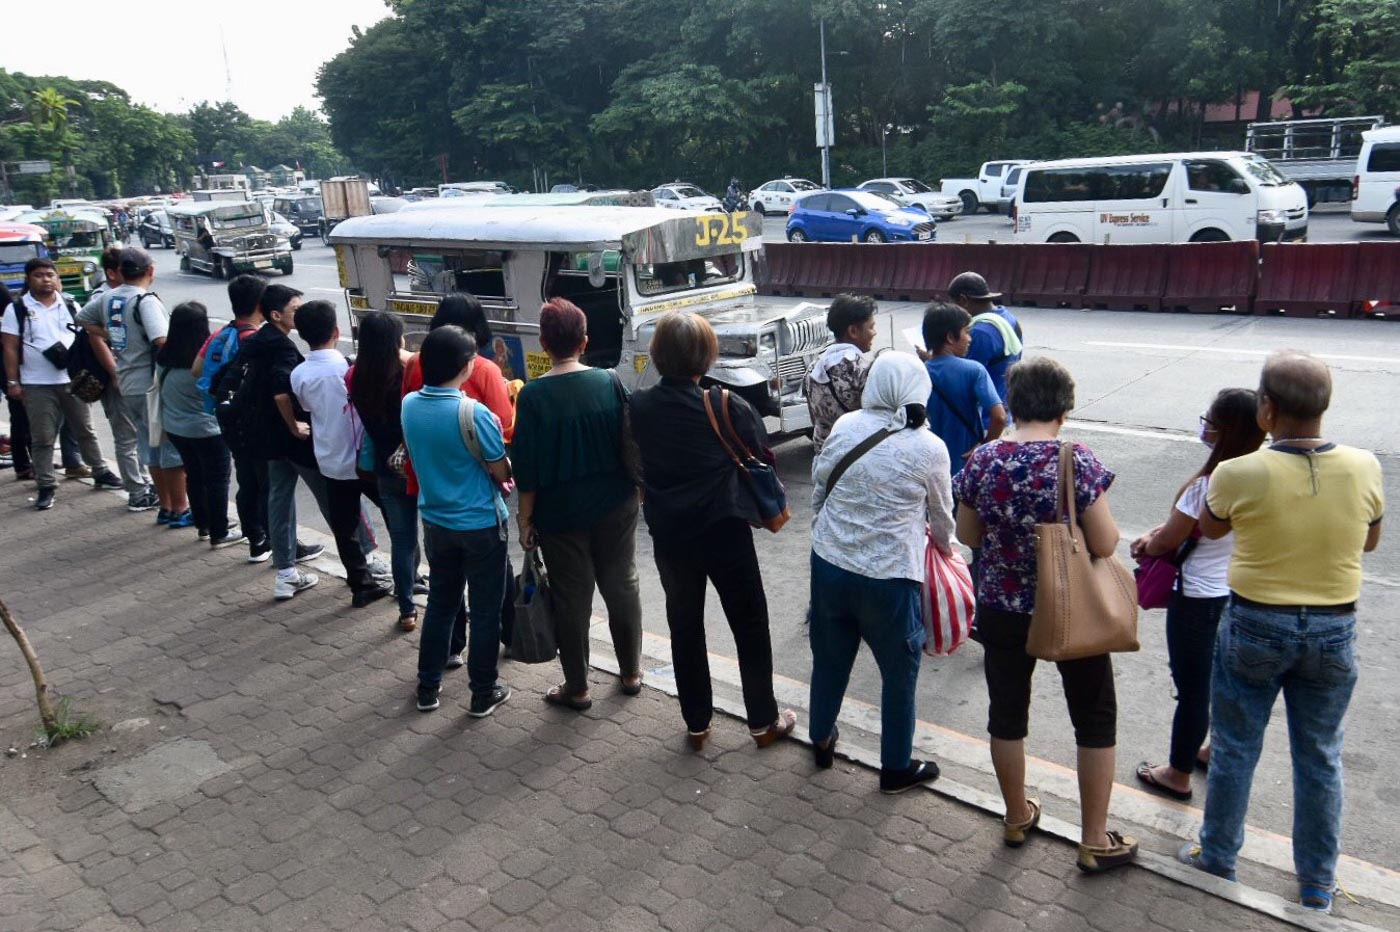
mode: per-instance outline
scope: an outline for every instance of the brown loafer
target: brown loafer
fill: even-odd
[[[1138,840],[1114,831],[1107,831],[1109,845],[1102,847],[1085,845],[1081,843],[1078,847],[1077,867],[1085,873],[1100,873],[1128,864],[1135,859],[1138,849]]]
[[[711,734],[711,730],[707,728],[699,732],[687,732],[687,740],[690,746],[693,751],[699,751],[703,749]]]
[[[796,725],[797,719],[796,713],[790,709],[785,709],[779,712],[778,718],[773,724],[764,729],[750,732],[758,748],[762,749],[770,746],[778,740],[791,734]]]

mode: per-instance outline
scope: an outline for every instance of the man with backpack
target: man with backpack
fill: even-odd
[[[1008,369],[1022,358],[1023,336],[1019,322],[1007,309],[998,303],[1001,293],[991,291],[985,278],[976,272],[963,272],[951,280],[948,291],[951,300],[972,315],[971,343],[965,358],[982,364],[988,371],[999,398],[1006,403],[1006,374]],[[989,420],[984,419],[984,426],[989,426]]]
[[[41,511],[53,507],[58,482],[53,463],[53,449],[62,423],[66,421],[76,436],[85,462],[93,470],[99,488],[108,487],[115,481],[105,463],[91,424],[89,407],[70,391],[69,356],[76,337],[74,330],[75,308],[60,291],[60,279],[53,261],[35,257],[25,264],[25,292],[5,310],[0,330],[7,381],[6,392],[11,399],[24,401],[29,420],[33,467],[38,488],[35,507]]]
[[[145,396],[154,379],[154,355],[164,343],[168,325],[168,315],[158,296],[150,291],[155,272],[151,257],[141,249],[127,248],[122,250],[119,268],[122,283],[83,308],[76,320],[87,330],[91,347],[112,380],[101,400],[112,431],[123,483],[128,493],[128,511],[139,512],[159,508],[166,524],[171,512],[180,513],[189,510],[184,488],[183,464],[171,445],[152,448],[149,442]]]

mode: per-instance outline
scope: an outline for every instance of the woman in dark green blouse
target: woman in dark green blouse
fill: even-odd
[[[622,456],[626,392],[612,372],[583,365],[579,360],[587,344],[587,322],[581,309],[558,297],[543,305],[539,319],[541,345],[552,359],[552,369],[525,385],[518,397],[512,457],[520,499],[517,511],[521,543],[527,550],[541,546],[553,596],[559,657],[566,681],[546,692],[546,702],[582,711],[592,705],[587,676],[589,668],[589,627],[595,583],[608,609],[610,631],[622,676],[622,692],[633,696],[640,691],[641,607],[635,561],[635,538],[639,509],[638,492],[625,467]]]

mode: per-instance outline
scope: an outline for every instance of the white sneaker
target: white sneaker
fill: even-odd
[[[274,589],[274,598],[279,601],[289,600],[301,591],[313,587],[319,582],[319,578],[314,574],[310,574],[297,570],[294,576],[284,578],[279,572]]]
[[[370,575],[378,579],[392,579],[392,568],[377,556],[370,556],[367,560],[367,565]]]
[[[452,653],[447,659],[445,665],[445,669],[457,669],[463,667],[465,663],[462,653]]]

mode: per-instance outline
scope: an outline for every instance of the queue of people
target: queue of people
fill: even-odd
[[[660,382],[630,394],[614,373],[586,366],[587,315],[562,297],[540,308],[540,340],[551,369],[514,393],[489,355],[490,326],[476,299],[454,295],[442,302],[418,353],[406,352],[401,321],[378,311],[363,318],[354,367],[339,352],[335,307],[246,275],[228,285],[234,320],[211,334],[206,308],[192,301],[168,313],[152,293],[150,257],[130,248],[113,257],[113,287],[80,312],[63,306],[51,262],[31,261],[25,292],[2,319],[9,397],[27,404],[40,509],[53,506],[53,445],[66,420],[101,487],[125,487],[131,510],[158,508],[170,527],[193,526],[216,548],[247,541],[250,562],[274,561],[274,598],[290,599],[319,581],[298,566],[316,552],[296,541],[296,486],[307,484],[332,530],[357,608],[394,595],[402,632],[420,627],[414,590],[426,589],[414,701],[423,713],[439,708],[446,672],[466,666],[470,717],[487,717],[512,695],[500,676],[500,643],[509,646],[515,595],[506,499],[515,496],[520,546],[541,556],[550,578],[561,678],[542,701],[579,713],[593,705],[589,629],[595,588],[603,597],[624,696],[640,693],[642,615],[634,537],[644,516],[665,601],[680,710],[690,748],[705,748],[714,716],[705,627],[706,586],[714,586],[735,642],[749,733],[760,750],[795,731],[797,715],[776,702],[768,606],[753,530],[764,522],[744,464],[775,464],[760,414],[740,396],[703,383],[718,355],[718,337],[704,317],[681,311],[661,316],[648,351]],[[937,763],[914,758],[915,696],[925,638],[921,593],[929,583],[925,546],[950,554],[957,541],[973,550],[977,627],[987,692],[991,760],[1004,802],[1003,843],[1025,845],[1044,811],[1025,783],[1033,658],[1026,646],[1037,597],[1036,525],[1057,521],[1066,499],[1091,555],[1111,558],[1121,536],[1108,499],[1116,474],[1085,445],[1060,438],[1076,394],[1071,373],[1049,357],[1022,359],[1025,336],[980,275],[964,272],[924,314],[920,353],[872,352],[877,308],[871,299],[840,295],[827,316],[834,340],[807,378],[814,442],[809,628],[812,752],[818,770],[834,764],[838,717],[861,641],[869,646],[881,674],[881,792],[898,793],[938,778]],[[1267,359],[1258,389],[1221,389],[1199,423],[1209,456],[1175,494],[1167,520],[1131,544],[1134,556],[1172,556],[1179,569],[1167,614],[1167,644],[1178,701],[1165,765],[1141,764],[1136,775],[1147,789],[1186,801],[1193,771],[1209,759],[1204,829],[1178,858],[1201,870],[1233,880],[1254,769],[1273,702],[1283,692],[1293,741],[1295,805],[1294,852],[1303,906],[1330,911],[1340,842],[1342,725],[1356,676],[1355,619],[1363,553],[1377,547],[1385,503],[1375,456],[1328,441],[1322,428],[1332,389],[1327,366],[1304,353],[1282,352]],[[1117,740],[1117,685],[1108,653],[1057,662],[1077,748],[1081,835],[1076,865],[1093,874],[1132,862],[1138,843],[1109,824]],[[50,345],[71,346],[81,326],[112,382],[102,400],[118,443],[121,479],[105,468],[84,406],[64,388]],[[376,567],[367,500],[380,508],[393,544],[392,567]],[[236,477],[238,522],[228,515],[230,473]],[[1073,485],[1060,489],[1063,450]],[[306,357],[289,337],[294,329],[312,350]]]

